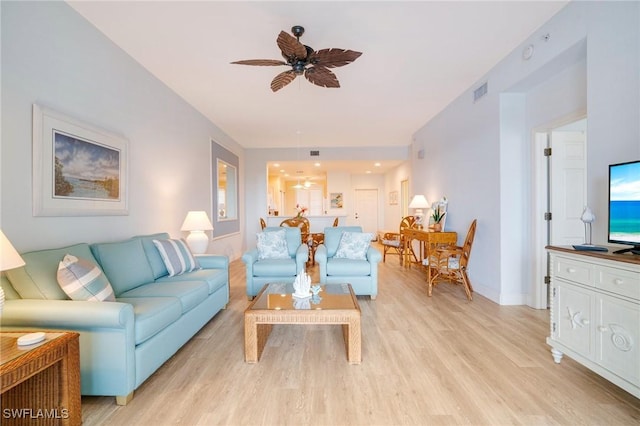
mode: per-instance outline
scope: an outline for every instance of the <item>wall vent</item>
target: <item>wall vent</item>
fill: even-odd
[[[320,154],[319,155],[319,150],[310,150],[310,156],[319,156]]]
[[[488,82],[486,82],[483,84],[475,90],[474,89],[473,96],[473,101],[474,103],[487,94],[488,90]]]

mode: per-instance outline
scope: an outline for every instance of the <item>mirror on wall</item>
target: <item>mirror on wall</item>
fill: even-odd
[[[237,192],[238,188],[237,183],[237,171],[236,167],[218,158],[217,163],[217,220],[220,221],[237,219]]]

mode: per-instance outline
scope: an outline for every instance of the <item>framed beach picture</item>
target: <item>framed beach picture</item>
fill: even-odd
[[[116,134],[100,129],[57,112],[34,104],[33,111],[33,216],[77,216],[128,215],[127,190],[127,140]]]
[[[389,204],[392,205],[397,205],[398,203],[398,191],[392,191],[390,192],[389,193]]]
[[[330,193],[330,207],[333,209],[339,208],[343,208],[343,193]]]

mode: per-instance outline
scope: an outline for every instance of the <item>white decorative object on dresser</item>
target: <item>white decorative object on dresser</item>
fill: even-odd
[[[567,247],[549,246],[551,282],[551,308],[550,335],[547,339],[555,362],[559,364],[564,354],[568,356],[640,399],[640,255],[576,251]]]

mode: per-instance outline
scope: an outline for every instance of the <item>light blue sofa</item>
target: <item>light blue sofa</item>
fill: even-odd
[[[284,230],[286,231],[286,239],[290,257],[289,259],[263,259],[259,260],[257,247],[251,249],[243,254],[242,259],[246,267],[246,293],[249,300],[251,300],[255,297],[265,284],[273,282],[293,282],[298,274],[305,270],[305,265],[308,260],[309,247],[305,244],[302,244],[301,237],[301,232],[299,228],[285,227],[266,227],[261,232],[270,232]]]
[[[380,251],[371,246],[367,249],[366,260],[357,260],[334,257],[338,248],[343,232],[362,232],[362,228],[358,226],[325,227],[324,234],[324,243],[317,247],[314,259],[318,263],[320,271],[320,284],[350,283],[356,295],[369,295],[373,301],[377,298],[378,291],[378,265],[382,259]]]
[[[24,253],[25,267],[8,271],[2,285],[7,298],[2,314],[2,330],[61,329],[79,331],[80,337],[81,391],[82,395],[100,395],[115,396],[118,404],[125,405],[138,387],[222,309],[226,307],[229,300],[229,262],[226,256],[205,255],[196,257],[202,269],[170,277],[160,255],[152,240],[169,238],[167,233],[134,237],[125,241],[91,244],[84,243],[62,248]],[[67,253],[93,261],[99,265],[112,285],[117,302],[71,301],[58,285],[56,275],[58,264]]]

